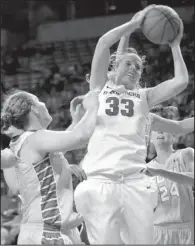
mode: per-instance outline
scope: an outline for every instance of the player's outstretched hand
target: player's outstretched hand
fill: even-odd
[[[84,115],[85,113],[85,111],[82,104],[84,96],[78,96],[76,97],[71,101],[70,106],[70,111],[73,122],[78,123]]]
[[[148,6],[142,10],[138,12],[133,16],[131,20],[134,20],[136,23],[136,27],[139,28],[141,27],[146,15],[149,10],[155,7],[155,4],[153,4]]]
[[[180,28],[179,32],[177,36],[173,41],[169,43],[169,46],[172,48],[176,46],[180,45],[182,37],[183,37],[183,29],[184,31],[183,20],[182,22],[181,18],[179,18],[180,24]]]
[[[141,171],[148,176],[152,177],[160,175],[161,171],[161,169],[154,168],[147,166],[146,168]]]
[[[94,90],[90,91],[85,95],[85,96],[83,100],[83,106],[86,111],[95,111],[93,110],[97,111],[99,107],[99,95],[100,91]]]
[[[77,165],[72,164],[74,165],[69,165],[69,169],[71,173],[72,174],[73,174],[81,181],[86,180],[87,178],[87,176],[83,169]]]

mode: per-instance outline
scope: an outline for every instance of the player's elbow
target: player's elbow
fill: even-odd
[[[100,37],[97,43],[96,48],[96,49],[101,50],[108,49],[109,47],[109,45],[107,41],[106,36],[101,36],[103,37]]]
[[[174,84],[173,93],[176,93],[177,94],[181,92],[187,88],[189,81],[188,76],[182,76],[178,77],[174,77],[172,81],[173,81]]]
[[[183,74],[179,76],[175,77],[175,79],[180,86],[185,89],[188,85],[189,81],[189,77],[188,73],[184,74],[186,73]]]

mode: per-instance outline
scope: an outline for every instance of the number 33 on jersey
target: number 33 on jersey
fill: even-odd
[[[119,86],[112,84],[107,83],[102,91],[101,90],[100,96],[101,100],[100,101],[100,106],[98,114],[100,120],[99,124],[100,123],[104,124],[104,128],[107,124],[109,127],[109,131],[116,131],[120,134],[131,135],[140,135],[143,131],[145,126],[149,111],[147,102],[146,97],[146,93],[144,89],[136,90],[132,91],[124,89],[124,86]]]

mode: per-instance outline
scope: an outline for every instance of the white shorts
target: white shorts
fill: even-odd
[[[80,236],[79,232],[77,228],[75,228],[67,232],[66,235],[62,233],[59,231],[49,231],[43,230],[43,228],[38,225],[21,224],[20,231],[17,244],[19,245],[28,244],[36,244],[34,245],[49,244],[54,245],[59,244],[63,245],[68,244],[82,244],[81,239],[80,241]]]
[[[192,224],[186,223],[187,224],[183,224],[176,226],[177,225],[163,226],[155,226],[154,229],[154,243],[157,244],[172,244],[181,245],[190,244],[194,245],[194,239],[193,234],[194,229],[192,228]]]
[[[75,190],[75,202],[77,210],[83,216],[87,230],[87,233],[90,244],[119,244],[123,243],[128,244],[151,244],[153,241],[153,221],[154,211],[153,213],[154,206],[153,197],[154,193],[149,185],[149,181],[142,176],[142,178],[127,179],[118,181],[114,181],[107,179],[100,178],[94,179],[88,178],[87,180],[80,183]]]

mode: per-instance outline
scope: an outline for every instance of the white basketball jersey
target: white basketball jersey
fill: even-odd
[[[154,225],[160,225],[184,223],[192,222],[194,215],[194,206],[192,188],[180,185],[172,181],[159,176],[157,176],[156,181],[158,192],[158,205],[155,211],[155,220]],[[189,171],[188,170],[182,159],[182,150],[178,150],[169,157],[166,163],[166,170],[172,171],[183,172]],[[150,166],[155,166],[159,165],[155,159],[150,162]]]
[[[145,167],[146,147],[145,132],[148,119],[147,119],[149,112],[146,96],[146,91],[143,89],[131,91],[124,88],[124,86],[118,86],[108,82],[101,92],[99,98],[100,103],[97,120],[96,128],[89,142],[88,148],[88,152],[83,161],[82,166],[85,171],[88,175],[104,175],[108,176],[113,174],[120,175],[122,174],[127,176],[138,173],[142,169]]]

